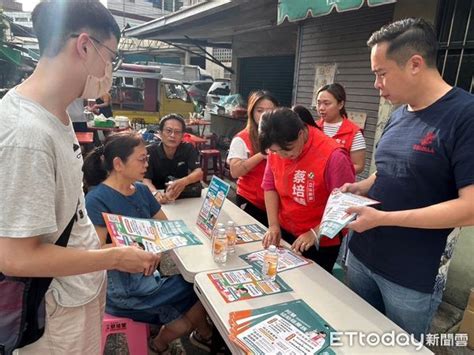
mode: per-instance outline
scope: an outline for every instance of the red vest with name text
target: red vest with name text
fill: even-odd
[[[350,153],[353,141],[356,134],[361,130],[359,126],[346,117],[344,117],[341,125],[337,133],[331,138],[333,139]],[[324,119],[319,119],[316,123],[323,131],[324,128]]]
[[[326,188],[326,183],[324,178],[326,166],[333,151],[339,148],[338,144],[318,129],[308,126],[308,139],[299,157],[295,160],[281,158],[275,153],[269,153],[268,160],[274,176],[275,186],[280,198],[279,215],[279,222],[281,227],[296,237],[319,225],[321,221],[330,192]],[[322,237],[320,241],[320,246],[336,246],[340,244],[339,237],[332,239]]]
[[[249,201],[261,210],[265,211],[264,191],[261,186],[266,165],[266,160],[263,160],[256,166],[246,174],[238,178],[237,185],[237,194],[241,196]],[[245,128],[244,130],[235,135],[243,140],[249,151],[249,158],[255,154],[253,151],[249,133]]]

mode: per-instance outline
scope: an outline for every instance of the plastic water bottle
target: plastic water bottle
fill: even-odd
[[[235,252],[236,238],[237,240],[235,224],[232,220],[227,222],[226,233],[228,241],[228,253],[230,254],[234,254]]]
[[[226,232],[224,228],[220,228],[222,229],[218,229],[216,234],[214,235],[213,242],[212,253],[213,251],[213,258],[216,263],[222,264],[226,263],[227,259],[227,239]]]
[[[217,234],[219,229],[221,229],[225,228],[225,227],[223,223],[217,223],[214,228],[212,232],[212,240],[214,240],[214,236],[218,235]]]
[[[278,254],[277,249],[275,245],[270,245],[264,255],[263,260],[262,272],[264,280],[269,281],[273,281],[276,279],[278,262]]]
[[[175,199],[173,199],[169,198],[170,195],[168,189],[173,184],[176,179],[172,176],[168,176],[169,181],[165,183],[165,185],[166,187],[164,192],[166,197],[168,198],[168,204],[173,204],[175,201]]]
[[[214,241],[217,237],[218,232],[220,229],[224,229],[225,227],[223,223],[217,223],[212,231],[211,236],[211,251],[213,256],[214,254]]]

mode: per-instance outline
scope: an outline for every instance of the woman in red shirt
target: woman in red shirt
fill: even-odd
[[[317,110],[320,118],[317,122],[318,127],[320,127],[326,135],[332,138],[348,151],[354,166],[356,174],[361,173],[364,169],[365,165],[366,145],[361,129],[357,125],[347,118],[347,113],[345,109],[346,93],[342,85],[336,83],[325,85],[318,90],[317,95]]]
[[[259,128],[259,140],[261,153],[268,152],[267,164],[262,185],[264,192],[269,228],[263,240],[264,247],[279,244],[281,238],[291,244],[294,251],[316,262],[331,273],[339,251],[340,238],[329,239],[323,236],[320,241],[319,251],[314,246],[315,240],[326,204],[331,191],[355,179],[354,168],[347,152],[317,128],[305,125],[295,112],[287,108],[279,108],[262,116]]]
[[[265,207],[264,194],[261,185],[266,163],[266,156],[260,152],[258,137],[258,124],[263,113],[275,109],[279,104],[272,94],[266,91],[257,91],[250,94],[248,101],[248,119],[246,128],[237,134],[233,139],[231,143],[227,160],[230,166],[231,175],[237,179],[237,194],[236,199],[237,205],[264,225],[268,225]]]

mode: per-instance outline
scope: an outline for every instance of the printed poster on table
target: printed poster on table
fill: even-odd
[[[258,271],[252,268],[245,268],[230,271],[209,273],[208,276],[221,295],[227,303],[240,300],[244,300],[291,291],[293,290],[278,276],[276,277],[275,281],[267,280],[269,281],[264,280],[262,274]]]
[[[229,313],[230,333],[229,337],[235,343],[247,354],[302,354],[322,354],[326,355],[335,354],[329,347],[330,339],[330,333],[336,331],[301,299],[256,309],[249,309]]]
[[[161,221],[154,219],[143,219],[103,213],[104,220],[106,223],[107,229],[113,241],[118,245],[137,245],[147,251],[158,253],[180,247],[202,244],[197,237],[188,228],[183,220],[167,221]]]
[[[259,241],[263,240],[263,238],[266,232],[265,228],[257,224],[251,224],[247,225],[242,225],[236,226],[237,244],[241,244],[250,242]]]
[[[349,193],[343,193],[338,189],[334,189],[330,195],[323,214],[322,221],[320,225],[319,232],[320,235],[332,239],[345,227],[353,220],[356,218],[356,214],[347,214],[346,211],[349,207],[358,206],[367,206],[380,203],[379,202],[369,198]],[[319,244],[319,239],[317,242],[317,247]]]
[[[231,186],[216,176],[213,176],[208,188],[208,190],[198,215],[197,225],[209,238],[211,236],[224,202]]]
[[[278,253],[278,263],[277,272],[281,272],[287,270],[299,267],[313,262],[285,248],[280,247],[277,249]],[[254,252],[240,255],[240,259],[241,258],[256,269],[261,270],[263,264],[263,260],[266,250],[264,249],[259,251]]]

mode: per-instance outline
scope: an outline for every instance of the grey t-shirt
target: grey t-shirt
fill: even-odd
[[[46,243],[55,243],[77,209],[77,220],[74,224],[67,247],[82,249],[100,249],[100,242],[86,211],[82,189],[82,157],[80,148],[71,125],[66,126],[57,118],[38,104],[20,95],[12,88],[0,102],[0,184],[1,188],[0,201],[0,237],[22,238],[38,236]],[[82,275],[55,278],[50,287],[58,303],[67,307],[83,305],[96,297],[105,278],[105,272],[101,271]]]

